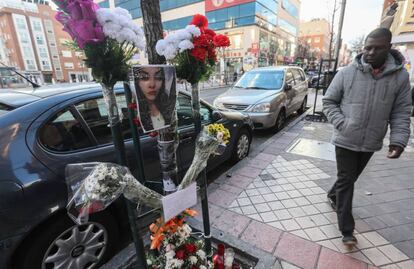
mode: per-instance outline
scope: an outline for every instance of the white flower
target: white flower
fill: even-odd
[[[201,249],[196,252],[196,253],[200,258],[200,259],[204,260],[206,257],[206,253],[202,250]]]
[[[207,269],[204,265],[200,265],[199,268],[200,269]]]
[[[197,257],[194,256],[190,256],[189,259],[190,263],[194,265],[195,264],[196,264],[198,260]]]
[[[173,269],[174,268],[181,268],[184,263],[184,261],[183,260],[175,259],[170,259],[172,260],[167,260],[166,265],[166,269],[169,268]]]
[[[184,29],[181,29],[174,33],[174,34],[177,38],[179,40],[191,40],[192,36],[190,32],[188,30]]]
[[[168,244],[165,249],[166,249],[167,252],[175,249],[175,246],[172,244]]]
[[[223,140],[224,135],[223,132],[218,132],[216,136],[217,140],[220,142],[224,141]]]
[[[117,16],[119,18],[126,18],[130,20],[132,20],[132,17],[128,10],[125,9],[120,7],[116,7],[113,11]]]
[[[200,30],[197,26],[193,25],[187,25],[185,29],[189,32],[194,36],[197,37],[201,35],[201,31]]]
[[[149,259],[147,259],[147,265],[152,265],[152,261]]]
[[[164,55],[167,60],[171,60],[175,58],[178,51],[177,50],[175,46],[170,44],[168,44],[165,49],[164,51]]]
[[[175,253],[176,254],[174,250],[169,250],[171,251],[167,251],[165,255],[167,260],[172,259],[175,257]]]
[[[156,50],[159,55],[164,55],[164,52],[168,44],[164,39],[160,39],[162,40],[158,40],[156,44]]]
[[[117,16],[116,15],[111,9],[107,8],[99,8],[96,12],[97,19],[100,24],[103,25],[108,22],[114,22],[117,20]]]
[[[194,48],[194,44],[190,41],[188,40],[184,40],[180,42],[178,46],[180,50],[178,51],[182,52],[186,50]]]

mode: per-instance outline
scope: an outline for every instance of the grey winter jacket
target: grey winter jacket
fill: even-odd
[[[332,139],[334,145],[355,151],[370,152],[379,151],[382,147],[384,138],[387,132],[389,123],[391,128],[390,139],[390,145],[406,146],[410,135],[410,120],[411,102],[409,76],[403,67],[404,57],[397,51],[391,50],[386,61],[384,70],[375,78],[372,73],[372,67],[364,62],[361,54],[356,57],[352,64],[340,70],[334,78],[323,99],[323,111],[334,127],[334,133]]]

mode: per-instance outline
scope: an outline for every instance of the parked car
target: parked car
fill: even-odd
[[[92,215],[88,223],[77,227],[68,217],[66,212],[67,196],[67,185],[65,181],[65,165],[73,163],[101,161],[106,162],[116,162],[110,129],[108,125],[107,112],[99,84],[74,84],[69,86],[58,85],[26,90],[0,90],[0,268],[26,269],[67,268],[96,268],[117,251],[124,231],[129,231],[123,200],[119,199],[104,211]],[[203,124],[215,122],[223,123],[231,132],[231,140],[223,155],[210,158],[207,169],[213,169],[228,159],[239,160],[247,156],[252,138],[252,123],[248,116],[237,112],[218,112],[213,106],[201,101],[201,116]],[[177,152],[178,169],[180,174],[184,173],[193,159],[195,142],[194,121],[191,109],[190,96],[179,91],[177,107],[180,143]],[[141,133],[141,146],[143,154],[146,179],[154,185],[162,185],[156,138]],[[129,166],[132,172],[136,174],[136,162],[128,119],[123,118],[122,126]],[[127,106],[122,87],[116,86],[117,101],[125,116]]]
[[[278,66],[276,67],[270,67],[254,69],[245,73],[233,87],[223,94],[217,97],[213,105],[223,110],[231,110],[242,111],[248,114],[254,123],[255,129],[265,129],[272,128],[279,131],[284,125],[287,116],[296,111],[302,113],[306,108],[307,101],[308,87],[304,72],[301,68],[290,66]]]

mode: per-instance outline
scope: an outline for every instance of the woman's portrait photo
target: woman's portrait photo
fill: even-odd
[[[164,65],[147,65],[145,66],[133,66],[134,83],[136,95],[138,102],[138,106],[139,116],[143,130],[145,133],[169,127],[174,116],[176,101],[176,88],[175,67]]]

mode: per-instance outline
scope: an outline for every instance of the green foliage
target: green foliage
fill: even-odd
[[[204,62],[200,62],[190,55],[188,49],[185,52],[179,53],[173,62],[176,68],[176,73],[178,78],[187,80],[188,82],[192,84],[207,80],[210,76],[214,70],[215,63],[213,59],[208,59]]]

